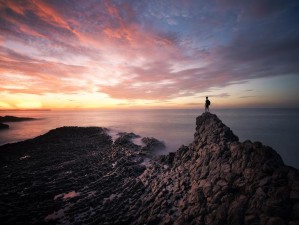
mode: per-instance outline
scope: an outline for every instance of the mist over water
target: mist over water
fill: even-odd
[[[52,129],[63,126],[94,126],[105,127],[111,130],[111,133],[115,134],[122,131],[129,132],[133,132],[144,137],[154,137],[165,142],[167,148],[164,153],[177,150],[182,145],[187,145],[192,142],[196,124],[196,117],[202,114],[202,110],[190,109],[168,110],[88,110],[66,111],[4,111],[0,112],[0,116],[9,115],[23,117],[30,117],[39,118],[38,120],[10,123],[10,129],[0,131],[0,145],[20,141],[38,136],[47,132]],[[280,154],[286,164],[299,168],[299,109],[215,109],[210,112],[215,113],[222,121],[225,124],[231,128],[241,141],[247,140],[256,141],[260,141],[264,144],[272,147]]]

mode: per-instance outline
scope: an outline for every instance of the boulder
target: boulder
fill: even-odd
[[[147,137],[143,137],[142,140],[142,142],[146,145],[141,149],[148,151],[160,150],[165,148],[165,144],[161,141],[160,141],[155,138],[151,137],[152,138]]]

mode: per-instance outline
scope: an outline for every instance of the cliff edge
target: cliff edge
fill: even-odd
[[[168,163],[169,168],[162,172],[156,172],[157,168],[150,171],[149,175],[156,174],[155,178],[148,184],[148,191],[142,197],[144,203],[141,207],[139,219],[135,224],[220,224],[290,224],[299,224],[299,181],[298,170],[284,165],[280,156],[272,149],[257,142],[246,141],[241,143],[231,130],[221,122],[217,116],[209,113],[205,113],[196,118],[196,130],[193,143],[188,146],[181,147],[178,151],[163,158],[161,162]],[[147,174],[143,179],[143,183],[148,183]]]
[[[55,129],[37,138],[19,143],[0,146],[1,180],[5,180],[0,187],[0,218],[3,224],[82,224],[179,225],[223,225],[227,224],[246,225],[262,224],[269,225],[299,225],[299,173],[296,169],[286,166],[279,155],[272,149],[259,142],[239,142],[237,137],[215,114],[205,113],[196,118],[196,130],[193,143],[180,147],[176,152],[163,156],[155,156],[151,154],[153,143],[157,144],[157,139],[146,139],[147,146],[139,146],[130,141],[137,135],[124,133],[114,142],[105,128],[89,128],[67,127]]]

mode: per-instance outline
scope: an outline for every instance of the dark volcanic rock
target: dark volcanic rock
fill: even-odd
[[[8,129],[9,127],[9,125],[1,123],[0,124],[0,129]]]
[[[299,177],[298,170],[284,165],[279,155],[272,149],[257,142],[248,141],[240,143],[237,136],[214,115],[209,113],[205,113],[197,118],[194,142],[187,146],[183,146],[174,153],[149,160],[142,149],[129,141],[136,136],[126,133],[120,136],[120,140],[113,142],[105,129],[93,127],[89,128],[66,127],[53,130],[43,136],[23,142],[0,147],[1,180],[0,193],[0,224],[141,224],[207,225],[212,224],[281,224],[292,225],[299,224]]]
[[[141,197],[143,201],[134,224],[245,224],[298,224],[298,195],[299,181],[298,170],[284,165],[279,155],[272,149],[257,142],[253,143],[248,141],[242,143],[238,142],[238,137],[214,115],[206,112],[196,120],[196,130],[194,142],[187,146],[182,146],[176,153],[161,157],[161,162],[169,166],[156,165],[154,169],[147,169],[141,177],[141,179],[147,188],[145,193]],[[149,181],[148,177],[155,177]],[[168,169],[163,171],[160,167]]]
[[[115,140],[114,145],[115,146],[124,147],[137,150],[138,149],[140,149],[140,146],[137,145],[132,142],[132,139],[139,138],[140,136],[133,133],[122,132],[117,134],[120,136]]]
[[[107,134],[105,129],[94,127],[83,128],[75,127],[63,127],[51,131],[37,138],[18,143],[0,146],[0,177],[2,181],[0,188],[0,218],[1,224],[94,224],[112,223],[127,224],[130,217],[123,217],[130,209],[133,199],[139,199],[143,185],[137,178],[145,170],[145,166],[140,163],[143,161],[139,151],[117,146],[113,146],[111,137]]]
[[[10,116],[0,116],[0,123],[3,122],[17,122],[26,121],[35,120],[35,118],[20,117]]]
[[[142,140],[142,142],[146,145],[141,149],[149,151],[160,150],[165,148],[165,144],[162,142],[152,137],[151,138],[147,137],[143,137]]]

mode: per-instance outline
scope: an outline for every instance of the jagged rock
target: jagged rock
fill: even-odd
[[[216,115],[208,113],[205,113],[201,116],[197,117],[196,122],[196,131],[194,135],[195,139],[194,138],[195,143],[199,142],[203,144],[228,144],[232,142],[238,141],[238,137],[235,135],[233,133],[228,127],[224,125],[221,121]]]
[[[137,145],[132,142],[132,139],[137,138],[141,137],[140,136],[133,133],[130,133],[122,132],[117,134],[120,136],[115,140],[114,145],[114,146],[127,147],[125,148],[136,149],[134,150],[140,149],[140,146]]]
[[[152,137],[151,138],[147,137],[143,137],[142,140],[142,142],[146,145],[141,149],[148,151],[160,150],[165,148],[165,144],[162,142]]]
[[[195,225],[234,224],[238,225],[265,224],[277,224],[296,225],[299,220],[299,174],[297,170],[284,164],[280,156],[272,149],[257,142],[246,141],[241,143],[236,135],[218,119],[216,115],[205,113],[196,119],[196,130],[193,142],[187,146],[182,146],[174,153],[149,159],[150,155],[145,155],[141,147],[132,143],[133,134],[123,133],[114,143],[104,128],[94,128],[65,127],[53,130],[46,134],[34,139],[19,143],[0,146],[0,179],[5,180],[0,187],[0,216],[1,224],[123,224],[137,225],[146,224],[180,225],[189,224]],[[144,139],[149,143],[159,143],[152,139]]]
[[[187,146],[183,146],[173,155],[163,156],[161,162],[169,165],[169,169],[164,172],[157,173],[154,180],[146,183],[149,187],[141,198],[151,198],[152,202],[147,202],[141,206],[142,210],[135,224],[147,224],[151,219],[148,212],[159,205],[158,203],[167,200],[170,206],[178,206],[176,213],[172,215],[171,220],[173,224],[283,224],[294,223],[297,219],[298,211],[297,207],[298,201],[298,170],[284,165],[280,156],[272,149],[257,142],[246,141],[242,143],[238,142],[238,137],[214,115],[209,113],[205,113],[196,119],[196,129],[194,142]],[[169,190],[172,195],[180,196],[179,201],[166,194],[159,196],[155,196],[155,190],[163,191],[164,189]],[[169,208],[162,217],[171,213]],[[171,183],[165,181],[171,179]],[[158,225],[164,222],[157,222]]]
[[[0,129],[8,129],[9,127],[9,125],[1,123],[0,124]]]

